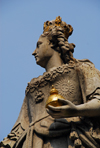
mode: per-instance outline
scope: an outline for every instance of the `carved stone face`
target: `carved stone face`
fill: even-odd
[[[36,62],[37,64],[45,68],[48,61],[52,56],[54,52],[55,51],[51,48],[50,41],[46,38],[48,37],[44,37],[40,36],[39,40],[38,40],[36,49],[35,50],[35,51],[31,54],[35,56]]]

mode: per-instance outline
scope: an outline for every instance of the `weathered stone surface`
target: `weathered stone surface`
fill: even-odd
[[[73,29],[72,26],[67,24],[61,20],[61,17],[57,17],[56,20],[44,22],[44,30],[37,43],[37,47],[33,53],[35,57],[37,64],[45,68],[46,72],[41,76],[34,78],[29,82],[25,92],[26,95],[18,118],[9,135],[0,143],[0,147],[5,148],[3,147],[20,148],[100,148],[100,71],[96,69],[93,63],[86,59],[82,60],[73,59],[73,55],[75,44],[68,42],[68,38],[72,33]],[[47,109],[45,108],[46,102],[49,96],[52,85],[58,90],[59,94],[65,98],[65,100],[59,98],[58,101],[64,105],[56,107],[49,105]]]

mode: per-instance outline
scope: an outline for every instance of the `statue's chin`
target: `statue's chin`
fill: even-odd
[[[45,67],[42,61],[38,61],[37,59],[36,64],[38,65],[44,68],[45,68]]]

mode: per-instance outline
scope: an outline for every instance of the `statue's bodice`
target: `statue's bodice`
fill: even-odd
[[[29,84],[29,85],[26,90],[26,92],[28,96],[30,107],[30,118],[31,116],[30,122],[32,122],[33,123],[38,121],[47,116],[48,116],[48,113],[46,111],[46,107],[45,109],[46,102],[50,94],[50,91],[52,87],[53,84],[56,89],[57,89],[59,94],[63,96],[66,100],[68,100],[72,102],[76,105],[81,104],[82,102],[82,97],[81,92],[80,85],[77,72],[75,66],[70,66],[66,64],[67,65],[64,65],[55,69],[52,71],[44,73],[43,76],[38,77],[37,79],[33,79]]]
[[[53,84],[54,86],[57,90],[58,90],[59,94],[63,96],[66,100],[68,100],[72,102],[76,105],[81,104],[82,102],[81,91],[79,82],[77,72],[74,67],[73,69],[69,69],[71,70],[67,73],[64,73],[58,76],[54,81],[50,82],[50,89]]]

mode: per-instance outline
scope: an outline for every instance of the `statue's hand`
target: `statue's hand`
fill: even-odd
[[[59,99],[57,100],[63,104],[64,105],[57,107],[53,107],[55,106],[48,105],[48,109],[47,110],[48,114],[49,114],[54,118],[63,118],[76,116],[77,111],[77,107],[71,102],[67,100]]]

